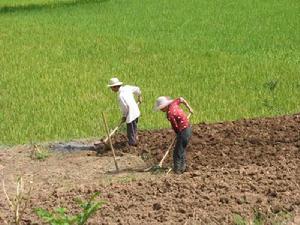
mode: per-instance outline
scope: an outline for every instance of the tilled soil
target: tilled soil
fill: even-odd
[[[90,151],[67,153],[54,153],[44,161],[33,160],[29,157],[31,148],[22,146],[11,149],[1,150],[0,166],[9,195],[13,195],[16,176],[20,174],[27,180],[34,179],[34,189],[23,219],[23,224],[43,224],[33,213],[33,208],[40,207],[51,209],[61,206],[69,207],[71,214],[79,211],[74,199],[78,197],[86,199],[93,193],[97,191],[101,192],[101,199],[107,203],[89,220],[89,224],[214,224],[233,224],[234,216],[238,214],[249,219],[258,211],[263,217],[266,224],[290,224],[299,225],[300,191],[300,114],[290,116],[236,121],[213,124],[199,124],[193,126],[193,135],[187,151],[188,171],[181,175],[169,174],[162,172],[155,174],[141,172],[150,165],[158,163],[174,136],[171,130],[144,131],[139,133],[139,147],[127,147],[125,135],[120,134],[114,138],[115,146],[121,173],[113,173],[114,167],[111,151],[103,149],[100,154]],[[4,218],[9,219],[10,215],[3,193],[0,197],[0,209]],[[171,166],[172,156],[167,157],[166,166]]]

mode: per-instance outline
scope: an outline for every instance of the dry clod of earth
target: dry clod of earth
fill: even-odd
[[[142,169],[158,163],[172,138],[174,134],[169,130],[164,130],[140,132],[140,143],[138,147],[130,148],[126,143],[126,137],[122,134],[116,135],[113,140],[121,173],[114,173],[114,166],[111,150],[103,151],[100,155],[92,151],[81,151],[70,153],[52,153],[50,157],[43,161],[38,161],[30,159],[30,148],[22,147],[1,150],[1,163],[8,191],[13,190],[14,178],[20,174],[25,179],[34,176],[34,190],[28,207],[25,211],[23,224],[41,224],[32,209],[37,207],[52,208],[59,206],[66,206],[71,212],[78,212],[78,207],[74,199],[78,197],[84,198],[97,191],[101,193],[101,197],[107,202],[88,223],[92,225],[107,224],[190,224],[205,225],[210,224],[227,225],[233,223],[233,215],[237,214],[249,219],[253,217],[254,210],[258,210],[265,217],[265,224],[270,224],[283,212],[290,217],[286,224],[299,225],[300,191],[299,185],[300,173],[300,115],[293,115],[271,118],[244,120],[212,124],[201,124],[193,126],[193,136],[187,151],[188,171],[180,176],[171,173],[167,175],[163,173],[155,174],[140,172]],[[3,195],[0,195],[0,204],[2,213],[5,219],[9,219],[9,211]],[[166,166],[171,166],[172,156],[167,157]],[[92,144],[87,140],[85,144]]]

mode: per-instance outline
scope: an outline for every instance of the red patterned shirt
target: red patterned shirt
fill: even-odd
[[[167,118],[170,122],[174,131],[177,133],[189,127],[189,121],[183,110],[179,107],[180,103],[182,103],[181,99],[179,98],[177,98],[169,105],[167,113]]]

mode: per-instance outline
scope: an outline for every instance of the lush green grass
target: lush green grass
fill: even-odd
[[[144,96],[144,103],[141,107],[143,115],[140,124],[141,129],[165,127],[169,125],[162,113],[153,113],[152,109],[156,98],[161,95],[182,96],[189,100],[196,113],[192,119],[194,123],[236,119],[246,117],[268,116],[300,112],[300,2],[296,0],[176,0],[130,0],[76,1],[72,4],[56,3],[43,5],[45,0],[31,2],[9,8],[6,0],[0,8],[0,143],[10,144],[59,139],[79,138],[104,135],[104,130],[101,120],[101,112],[106,111],[111,126],[117,124],[120,114],[115,95],[105,87],[110,77],[117,76],[126,83],[141,86]]]
[[[25,5],[36,4],[40,4],[57,3],[62,2],[64,1],[54,0],[1,0],[0,5],[3,6],[16,6]]]
[[[67,3],[71,3],[86,2],[91,2],[91,0],[1,0],[0,2],[0,6],[3,7],[14,7],[38,5],[40,6],[51,5],[55,4],[60,5]]]

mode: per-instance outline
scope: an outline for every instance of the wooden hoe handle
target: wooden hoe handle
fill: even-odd
[[[120,127],[123,123],[122,121],[118,126],[113,129],[109,134],[110,135],[106,137],[103,142],[106,143],[107,143],[108,139],[109,141],[109,137],[110,137],[115,134],[115,133]]]
[[[176,137],[174,138],[173,139],[165,154],[159,163],[159,167],[162,167],[162,165],[165,159],[169,153],[176,140]],[[189,119],[191,115],[191,114],[190,112],[187,118]]]

